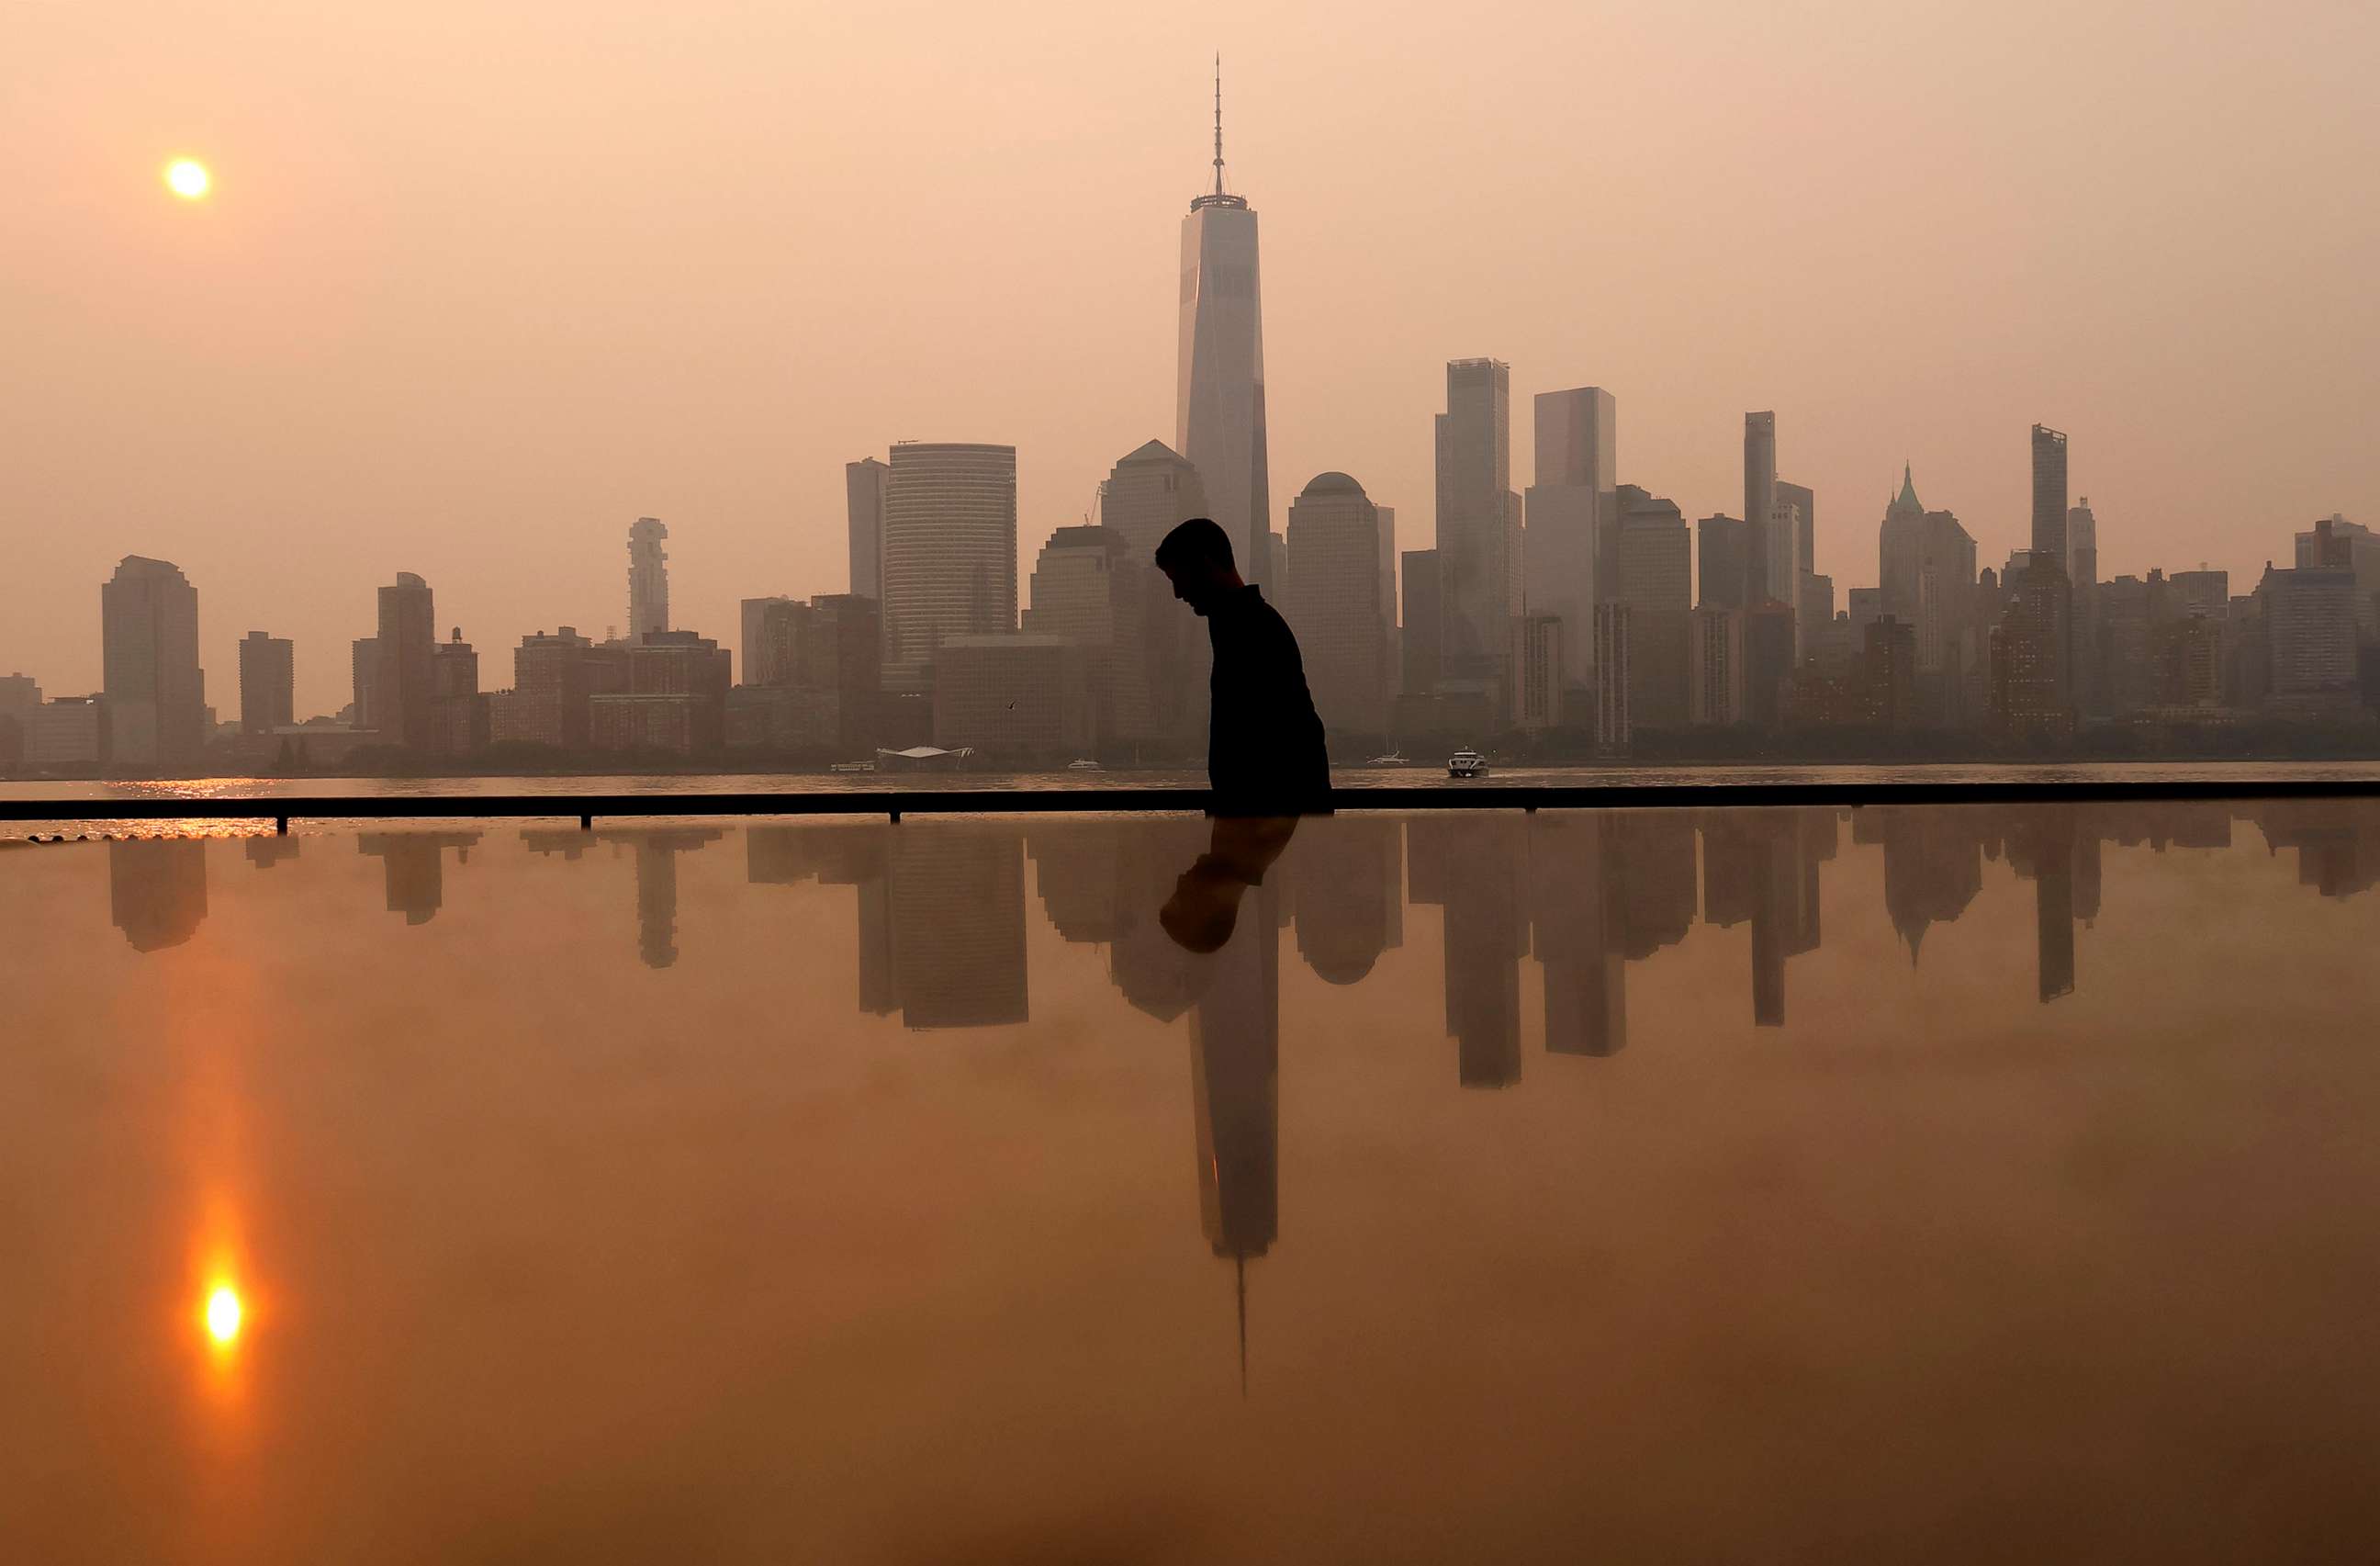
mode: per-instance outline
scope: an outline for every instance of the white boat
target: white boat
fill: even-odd
[[[1449,777],[1455,778],[1474,778],[1487,776],[1489,769],[1486,759],[1476,751],[1466,748],[1456,752],[1448,763]]]
[[[1077,759],[1068,764],[1067,770],[1084,772],[1099,772],[1106,770],[1099,762],[1089,759]]]
[[[1392,751],[1391,752],[1371,758],[1366,765],[1378,766],[1403,766],[1411,765],[1409,759],[1399,752]]]
[[[875,762],[863,760],[830,763],[830,771],[833,773],[848,774],[873,773],[876,769]]]

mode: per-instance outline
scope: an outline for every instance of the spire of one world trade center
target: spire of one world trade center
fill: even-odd
[[[1271,550],[1257,216],[1245,198],[1224,190],[1220,63],[1217,59],[1213,190],[1193,200],[1183,225],[1176,446],[1199,472],[1213,518],[1230,537],[1244,577],[1270,586]]]

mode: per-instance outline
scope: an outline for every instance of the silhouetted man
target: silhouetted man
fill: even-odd
[[[1281,617],[1238,571],[1229,538],[1212,520],[1198,518],[1184,521],[1164,537],[1155,561],[1170,579],[1175,594],[1208,622],[1212,652],[1208,768],[1215,814],[1276,814],[1330,810],[1329,769],[1322,728],[1310,696],[1296,640]]]

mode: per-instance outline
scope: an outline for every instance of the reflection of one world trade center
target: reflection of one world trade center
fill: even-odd
[[[1212,969],[1191,1013],[1192,1071],[1202,1226],[1213,1254],[1234,1261],[1242,1385],[1246,1381],[1246,1262],[1265,1254],[1277,1236],[1280,893],[1266,884],[1266,873],[1298,826],[1295,819],[1217,819],[1213,824],[1209,850],[1183,873],[1160,916],[1164,931],[1189,952],[1213,954]]]

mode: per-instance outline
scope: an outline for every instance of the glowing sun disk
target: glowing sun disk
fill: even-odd
[[[205,166],[194,160],[181,159],[169,164],[164,172],[165,182],[176,194],[187,200],[196,200],[206,195],[211,184],[211,177]]]
[[[205,1307],[205,1321],[208,1333],[218,1344],[228,1345],[237,1340],[241,1328],[243,1313],[241,1302],[236,1290],[227,1284],[216,1287],[208,1297]]]

